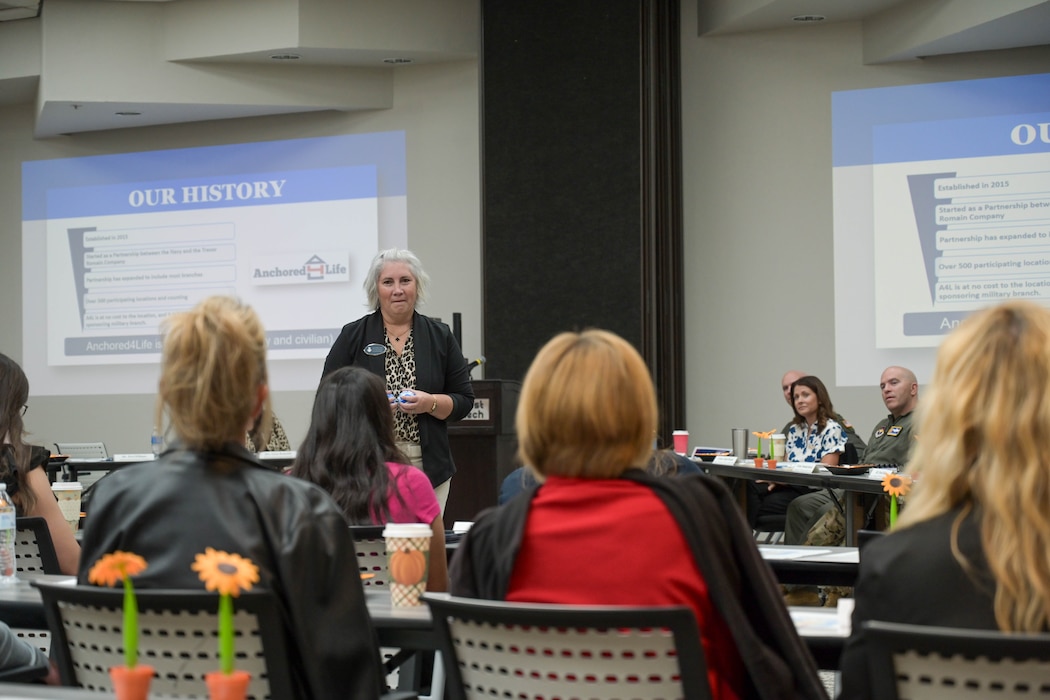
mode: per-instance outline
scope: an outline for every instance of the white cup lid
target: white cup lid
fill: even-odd
[[[433,533],[431,526],[424,523],[387,523],[382,534],[384,538],[390,538],[397,537],[408,538],[431,537]]]
[[[776,440],[781,439],[786,439],[786,435],[781,433],[771,435],[772,439]]]
[[[676,430],[671,434],[676,435],[687,435],[689,434],[688,430]]]
[[[56,482],[51,485],[52,491],[67,490],[83,490],[83,485],[79,482]]]

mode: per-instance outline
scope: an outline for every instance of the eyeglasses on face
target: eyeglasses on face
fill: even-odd
[[[21,415],[24,416],[28,408],[28,407],[27,403],[26,405],[23,405],[21,411]]]

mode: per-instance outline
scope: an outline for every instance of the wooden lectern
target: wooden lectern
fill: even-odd
[[[448,529],[457,521],[473,521],[481,510],[497,504],[499,487],[504,478],[517,466],[517,438],[515,428],[515,415],[521,388],[520,382],[509,380],[473,380],[475,403],[470,415],[448,426],[450,448],[457,470],[452,482],[444,516],[444,523]]]

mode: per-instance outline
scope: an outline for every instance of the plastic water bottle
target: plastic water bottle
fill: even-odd
[[[7,492],[7,485],[0,481],[0,584],[6,584],[13,583],[16,579],[16,558],[15,554],[16,526],[16,511],[13,503]]]
[[[163,450],[164,444],[163,435],[155,425],[151,435],[151,450],[155,458],[160,456]]]

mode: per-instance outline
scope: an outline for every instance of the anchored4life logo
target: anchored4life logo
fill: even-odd
[[[309,284],[349,281],[348,251],[320,251],[300,256],[293,254],[256,256],[253,261],[252,283],[256,285]]]

